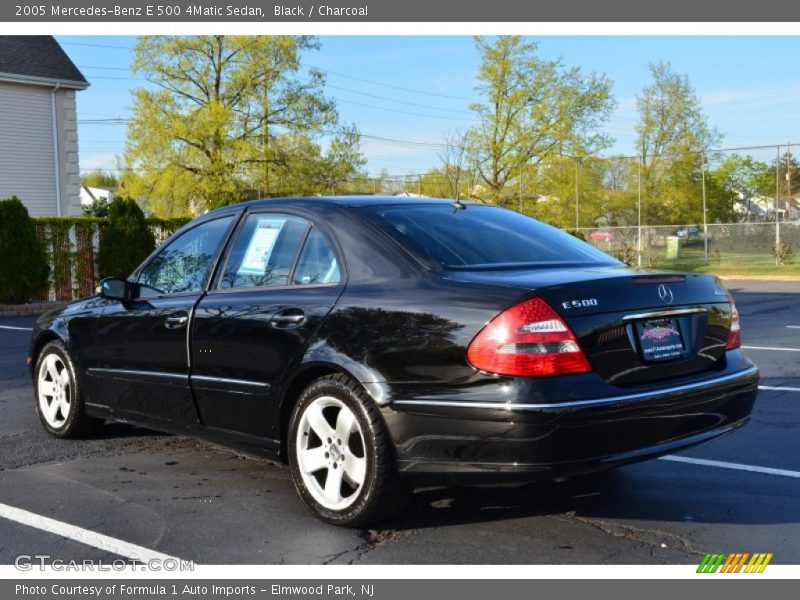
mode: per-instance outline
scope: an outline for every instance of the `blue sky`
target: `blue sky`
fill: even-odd
[[[565,64],[604,73],[611,79],[618,107],[605,129],[617,141],[605,154],[628,154],[633,151],[636,95],[649,80],[648,63],[669,60],[677,71],[688,75],[700,96],[710,121],[724,136],[723,147],[777,144],[800,140],[800,70],[793,67],[800,52],[800,37],[699,37],[556,36],[536,37],[543,57],[562,58]],[[322,50],[307,54],[304,62],[327,70],[328,96],[336,97],[343,122],[356,124],[362,133],[387,138],[434,144],[441,143],[444,131],[468,127],[473,120],[466,107],[476,96],[474,89],[478,58],[470,36],[415,37],[363,36],[321,37]],[[82,169],[115,167],[114,156],[124,150],[125,124],[90,124],[87,120],[127,116],[131,105],[129,89],[143,84],[128,72],[135,37],[116,36],[56,36],[59,42],[91,83],[91,88],[78,94],[80,154]],[[376,174],[384,168],[394,175],[423,172],[439,162],[436,147],[364,139],[369,173]],[[772,158],[775,150],[752,152],[762,158]]]

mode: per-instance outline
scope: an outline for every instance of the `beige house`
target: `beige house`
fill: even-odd
[[[0,199],[15,196],[20,198],[32,216],[80,215],[81,211],[76,104],[76,92],[87,88],[89,84],[52,36],[0,36]]]

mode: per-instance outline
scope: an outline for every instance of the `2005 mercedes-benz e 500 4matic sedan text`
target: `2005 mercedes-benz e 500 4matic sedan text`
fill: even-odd
[[[104,279],[97,295],[42,316],[34,329],[30,352],[36,404],[43,426],[53,435],[66,438],[89,434],[107,418],[172,432],[198,435],[285,460],[302,501],[324,521],[360,526],[384,518],[399,507],[413,478],[488,480],[562,478],[665,454],[734,430],[747,422],[757,391],[758,371],[740,350],[739,318],[732,299],[713,275],[656,273],[631,269],[576,238],[520,214],[497,207],[439,200],[381,197],[338,197],[247,202],[209,212],[175,233],[126,280]]]

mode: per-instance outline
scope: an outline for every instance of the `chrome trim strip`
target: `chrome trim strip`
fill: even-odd
[[[392,404],[416,406],[436,406],[506,410],[506,411],[548,409],[566,409],[614,404],[627,402],[642,399],[654,398],[681,392],[695,390],[738,379],[743,379],[758,372],[755,366],[743,371],[699,382],[627,395],[590,400],[586,400],[558,403],[522,404],[479,402],[413,400],[395,400]]]
[[[622,320],[626,321],[653,318],[674,316],[681,315],[695,314],[707,312],[707,308],[697,307],[696,308],[682,309],[665,310],[634,314],[625,316]]]
[[[191,381],[199,381],[213,383],[220,383],[256,387],[267,389],[271,387],[269,383],[238,379],[209,376],[195,375],[191,375]]]
[[[100,376],[105,375],[112,376],[132,376],[140,378],[149,378],[156,379],[161,378],[179,380],[186,380],[188,383],[188,374],[184,374],[139,370],[123,369],[101,368],[88,368],[87,373]]]

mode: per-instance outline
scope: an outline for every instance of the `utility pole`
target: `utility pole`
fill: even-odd
[[[702,192],[703,214],[704,245],[704,260],[707,265],[708,263],[708,236],[707,213],[706,182],[706,157],[704,152],[701,157],[702,163]]]
[[[791,146],[787,143],[787,168],[786,177],[787,193],[787,197],[785,205],[786,215],[789,216],[791,211],[791,170],[792,166],[791,159],[792,161]]]
[[[640,157],[638,163],[638,201],[637,205],[638,209],[637,250],[637,265],[641,268],[642,260],[642,167],[643,157]]]
[[[578,179],[579,175],[579,163],[578,158],[575,158],[575,226],[576,232],[579,228],[579,183]]]
[[[779,183],[780,185],[780,146],[777,146],[776,153],[776,186],[774,203],[775,221],[775,249],[777,250],[780,240],[780,233],[778,211]],[[776,265],[778,260],[776,256]]]

